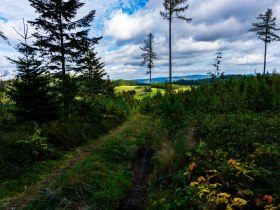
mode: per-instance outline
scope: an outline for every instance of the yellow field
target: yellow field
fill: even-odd
[[[144,89],[148,86],[117,86],[116,88],[115,86],[116,93],[120,93],[129,91],[134,90],[136,92],[135,97],[137,99],[143,99],[145,97],[149,96],[153,96],[159,91],[163,94],[165,94],[165,90],[164,89],[156,88],[152,88],[152,92],[150,93],[144,91]],[[179,88],[175,89],[175,92],[183,91],[187,91],[191,89],[189,86],[179,86]]]
[[[116,88],[115,86],[116,93],[120,93],[133,90],[136,92],[135,97],[137,99],[143,99],[145,97],[149,96],[153,96],[159,91],[163,94],[166,92],[162,89],[156,88],[152,88],[152,92],[151,93],[147,92],[144,91],[147,86],[117,86]]]

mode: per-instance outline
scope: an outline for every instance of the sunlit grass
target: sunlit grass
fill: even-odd
[[[137,155],[137,151],[144,143],[145,137],[151,133],[148,121],[149,123],[150,118],[139,115],[135,115],[129,121],[118,128],[112,131],[107,135],[101,138],[96,142],[89,155],[75,165],[60,176],[56,183],[54,183],[49,187],[46,195],[38,199],[31,202],[26,209],[34,210],[35,209],[41,210],[46,209],[56,209],[60,208],[67,209],[78,209],[78,207],[82,206],[86,209],[113,209],[116,207],[119,200],[124,197],[125,193],[129,190],[132,184],[132,171],[129,166],[131,162]]]
[[[152,92],[147,92],[146,93],[145,88],[148,88],[148,86],[117,86],[116,88],[115,86],[116,93],[120,93],[124,92],[133,91],[134,89],[135,93],[135,98],[139,100],[141,100],[144,98],[149,96],[152,97],[154,96],[159,92],[164,95],[166,92],[164,89],[160,88],[152,88]],[[174,90],[175,92],[184,91],[190,91],[191,89],[191,87],[189,86],[179,86],[175,89]]]

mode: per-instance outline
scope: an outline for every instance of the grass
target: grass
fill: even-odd
[[[135,98],[139,100],[143,100],[142,99],[149,96],[152,97],[159,91],[160,92],[164,95],[165,94],[165,90],[160,88],[152,88],[152,92],[145,92],[145,88],[149,87],[147,86],[117,86],[116,88],[115,86],[116,93],[120,93],[134,90],[136,94],[135,93]],[[190,86],[179,86],[179,88],[177,88],[173,91],[177,92],[182,91],[186,91],[191,90]]]
[[[59,167],[65,164],[69,159],[73,158],[74,153],[68,153],[64,154],[59,160],[51,160],[45,161],[38,163],[26,170],[26,172],[24,173],[19,177],[15,179],[10,179],[0,182],[0,208],[1,208],[12,198],[16,198],[16,199],[24,196],[27,194],[31,194],[32,191],[36,190],[37,186],[35,185],[40,181],[44,180],[54,169]]]
[[[144,144],[144,140],[150,133],[149,118],[140,115],[136,115],[126,123],[98,140],[88,156],[76,164],[64,173],[50,186],[44,191],[41,197],[31,202],[25,209],[39,210],[60,208],[61,209],[76,209],[80,208],[87,209],[114,209],[117,205],[119,200],[123,198],[126,193],[130,188],[132,183],[132,172],[130,166],[131,162],[137,155],[138,149]]]
[[[175,92],[184,91],[190,91],[191,89],[191,87],[189,86],[179,86],[179,88],[177,88],[176,87]]]
[[[152,88],[152,92],[142,92],[142,93],[135,96],[137,98],[135,99],[142,100],[144,98],[149,96],[152,97],[156,95],[158,91],[162,94],[164,95],[165,94],[165,90],[157,88]]]
[[[142,92],[142,87],[140,88],[136,88],[139,86],[117,86],[116,88],[115,86],[116,93],[120,93],[124,91],[126,92],[127,91],[135,90],[137,92]]]

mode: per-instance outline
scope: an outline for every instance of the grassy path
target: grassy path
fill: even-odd
[[[145,146],[139,150],[138,154],[138,158],[135,164],[134,169],[133,184],[131,189],[124,200],[119,204],[118,210],[140,210],[144,209],[145,202],[147,195],[147,180],[152,170],[152,163],[151,158],[154,152],[154,151],[151,146],[151,139],[149,136],[145,141]]]
[[[69,169],[78,162],[84,158],[89,155],[89,150],[85,148],[81,148],[81,150],[77,151],[73,157],[65,162],[53,171],[47,175],[47,177],[42,180],[37,182],[34,186],[30,186],[30,189],[27,190],[22,193],[18,194],[15,196],[6,200],[5,205],[5,207],[0,208],[1,209],[8,209],[6,210],[15,209],[23,209],[35,198],[36,198],[41,190],[48,188],[48,185],[58,179],[60,175]]]
[[[145,142],[151,131],[150,120],[147,116],[135,115],[125,123],[105,136],[82,148],[70,157],[61,161],[46,172],[41,176],[37,174],[35,181],[22,192],[7,197],[1,201],[0,209],[52,210],[57,209],[115,209],[119,206],[119,202],[133,186],[133,165],[132,160],[135,159],[140,148],[145,148]],[[32,178],[32,170],[29,174]],[[40,173],[40,170],[33,173]]]

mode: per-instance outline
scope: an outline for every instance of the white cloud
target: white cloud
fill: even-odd
[[[177,52],[191,52],[210,51],[215,51],[220,50],[220,49],[223,45],[223,41],[219,40],[213,41],[214,42],[208,41],[195,41],[191,38],[186,38],[188,39],[179,39],[176,43],[174,48],[175,48]]]
[[[237,57],[232,58],[231,63],[237,65],[242,64],[240,65],[248,64],[246,65],[251,64],[261,64],[263,61],[263,55],[261,54],[251,54],[253,55],[248,55]],[[269,57],[269,60],[271,60],[271,57]]]
[[[172,27],[174,76],[195,73],[206,73],[211,70],[216,51],[221,51],[223,55],[222,68],[227,73],[248,73],[254,68],[261,70],[262,66],[264,46],[254,33],[248,31],[258,14],[265,12],[267,8],[272,8],[277,19],[278,26],[280,27],[280,0],[238,0],[189,0],[190,7],[186,15],[193,18],[192,24],[174,20]],[[168,76],[168,22],[161,17],[159,13],[163,8],[162,4],[163,0],[149,0],[146,6],[130,15],[125,13],[121,5],[127,9],[138,5],[136,0],[80,0],[87,4],[78,11],[78,19],[93,9],[96,10],[96,17],[92,24],[91,36],[104,36],[104,38],[96,48],[100,56],[105,63],[109,74],[114,78],[130,78],[145,77],[145,66],[140,66],[141,60],[141,52],[140,47],[150,31],[155,36],[154,48],[159,57],[155,62],[154,76]],[[22,31],[22,19],[31,20],[38,16],[30,6],[28,0],[1,0],[0,17],[0,28],[10,39],[12,46],[7,45],[4,41],[0,39],[0,70],[10,68],[10,63],[3,57],[7,55],[12,56],[17,55],[13,49],[13,45],[17,42],[18,36],[13,30],[14,26],[18,31]],[[279,43],[275,42],[268,45],[268,68],[280,65]]]
[[[155,23],[155,14],[153,13],[148,13],[144,14],[140,13],[136,13],[135,15],[131,16],[119,10],[113,15],[112,19],[108,20],[105,25],[105,35],[114,37],[115,38],[119,40],[129,40],[135,38],[141,34],[145,34],[150,32]]]

